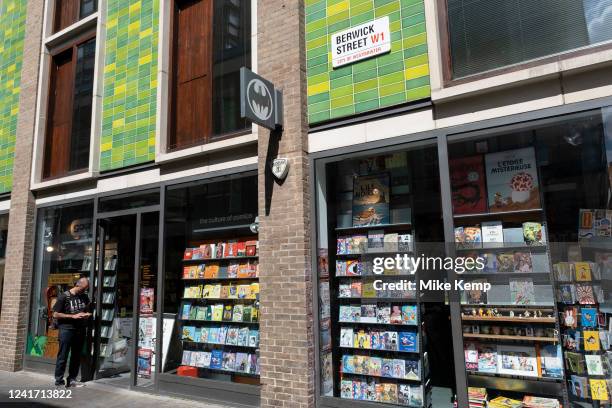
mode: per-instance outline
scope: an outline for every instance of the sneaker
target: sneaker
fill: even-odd
[[[69,379],[66,384],[66,388],[71,387],[80,388],[78,387],[83,387],[86,385],[73,379]]]

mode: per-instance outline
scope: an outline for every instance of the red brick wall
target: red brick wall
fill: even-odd
[[[265,0],[258,2],[258,65],[260,74],[274,83],[284,93],[284,129],[280,137],[260,127],[259,140],[259,205],[260,227],[261,339],[260,347],[262,392],[261,407],[280,407],[303,408],[314,406],[314,341],[312,307],[312,282],[310,236],[310,199],[308,179],[306,93],[304,36],[304,6],[302,1]],[[286,180],[281,183],[275,182],[269,168],[269,162],[276,157],[289,158],[290,169]]]

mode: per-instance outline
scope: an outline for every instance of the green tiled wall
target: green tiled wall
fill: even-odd
[[[306,0],[306,44],[308,91],[308,111],[310,124],[368,111],[397,104],[428,98],[430,94],[429,72],[424,9],[424,0]],[[392,41],[390,53],[339,68],[333,70],[329,45],[331,34],[384,16],[389,16]]]
[[[26,14],[27,0],[0,0],[0,193],[11,191],[15,140],[19,108],[20,86]]]
[[[101,171],[119,168],[154,160],[155,152],[158,41],[159,19],[159,0],[109,0],[107,14],[105,56],[103,110],[100,167]]]

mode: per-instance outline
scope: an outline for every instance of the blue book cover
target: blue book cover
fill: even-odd
[[[182,307],[181,319],[185,320],[189,319],[191,304],[187,303],[184,303]]]
[[[415,332],[400,332],[399,339],[399,350],[409,352],[418,352],[418,341],[417,336]]]
[[[540,346],[540,359],[542,372],[542,376],[552,378],[563,378],[563,363],[561,345],[546,345],[544,346]]]
[[[356,177],[354,181],[353,190],[352,216],[353,220],[353,226],[362,226],[386,224],[390,224],[389,206],[390,198],[389,200],[390,192],[389,185],[390,179],[389,174],[382,174]]]
[[[189,341],[194,341],[196,334],[196,328],[193,326],[184,326],[182,330],[182,340]]]
[[[595,308],[581,308],[580,312],[581,314],[581,326],[584,327],[596,327],[597,325],[597,309]]]
[[[221,369],[222,367],[223,355],[223,351],[221,350],[214,350],[212,351],[210,367],[212,369]]]

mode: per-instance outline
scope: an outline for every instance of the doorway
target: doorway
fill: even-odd
[[[97,214],[97,238],[93,296],[96,301],[95,327],[92,335],[94,379],[112,385],[128,388],[137,387],[154,388],[156,313],[155,301],[156,297],[159,243],[159,208],[155,206],[146,206],[141,208],[132,208]]]

